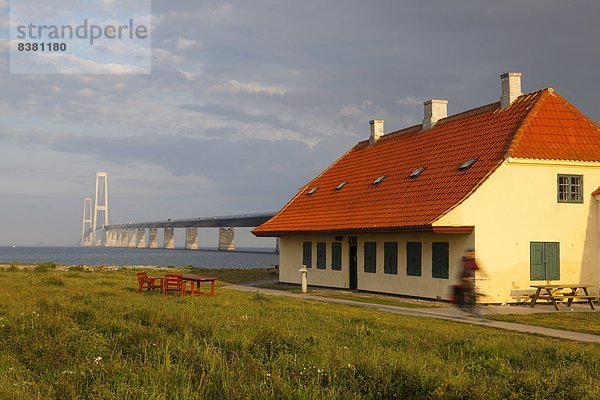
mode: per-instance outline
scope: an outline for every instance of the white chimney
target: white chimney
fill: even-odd
[[[370,123],[370,137],[369,141],[371,145],[372,144],[378,141],[380,137],[384,135],[384,120],[372,120],[368,123]]]
[[[446,100],[431,99],[423,103],[424,105],[424,118],[422,122],[423,126],[423,130],[427,130],[432,128],[437,122],[440,119],[447,117],[447,107],[448,101]]]
[[[508,72],[501,75],[502,92],[500,100],[501,102],[501,107],[504,108],[508,107],[516,98],[522,95],[521,90],[521,72]]]

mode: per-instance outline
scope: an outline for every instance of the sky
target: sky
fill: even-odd
[[[600,3],[596,0],[421,1],[381,0],[338,0],[318,1],[256,0],[248,1],[152,0],[152,72],[144,74],[11,74],[9,55],[9,1],[0,0],[0,244],[74,244],[80,239],[84,196],[93,196],[95,171],[108,171],[110,222],[115,223],[274,211],[280,209],[300,188],[355,144],[369,136],[369,119],[384,119],[386,133],[422,122],[424,101],[431,98],[447,99],[449,115],[499,100],[500,74],[511,70],[523,73],[523,93],[551,86],[596,122],[600,119],[600,50],[598,46]],[[256,239],[245,229],[236,238],[238,246],[269,245],[271,239]],[[200,246],[216,244],[216,234],[200,232]],[[105,7],[117,6],[120,0],[101,0]]]

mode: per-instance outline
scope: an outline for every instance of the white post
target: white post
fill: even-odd
[[[301,272],[301,287],[302,293],[307,293],[307,288],[308,284],[307,279],[307,273],[308,271],[305,265],[303,265],[303,267],[297,271]]]

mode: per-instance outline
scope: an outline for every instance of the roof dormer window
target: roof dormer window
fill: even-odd
[[[464,171],[470,168],[476,160],[477,159],[471,159],[464,162],[464,163],[460,165],[458,169],[461,171]]]
[[[383,181],[386,177],[386,175],[384,175],[379,177],[373,181],[372,185],[377,185]]]
[[[347,183],[347,181],[345,181],[341,183],[335,188],[336,192],[337,190],[341,190]]]
[[[315,187],[311,189],[307,194],[307,195],[311,195],[315,193],[319,188],[320,187]]]
[[[420,167],[416,169],[410,174],[409,178],[416,178],[422,174],[425,171],[426,167]]]

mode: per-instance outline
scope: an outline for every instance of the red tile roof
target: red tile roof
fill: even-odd
[[[375,144],[370,145],[368,140],[359,143],[299,191],[277,215],[253,231],[256,236],[279,236],[284,234],[374,232],[413,230],[434,230],[432,223],[463,201],[487,179],[506,157],[539,158],[590,161],[600,161],[600,128],[550,88],[521,96],[504,110],[498,102],[442,119],[430,130],[422,130],[421,124],[382,136]],[[477,159],[470,168],[460,172],[459,166],[469,159]],[[408,178],[418,167],[427,167],[417,178]],[[379,176],[387,176],[380,184],[372,184]],[[334,189],[345,180],[347,185],[338,190]],[[317,187],[317,191],[309,196],[308,192]]]

